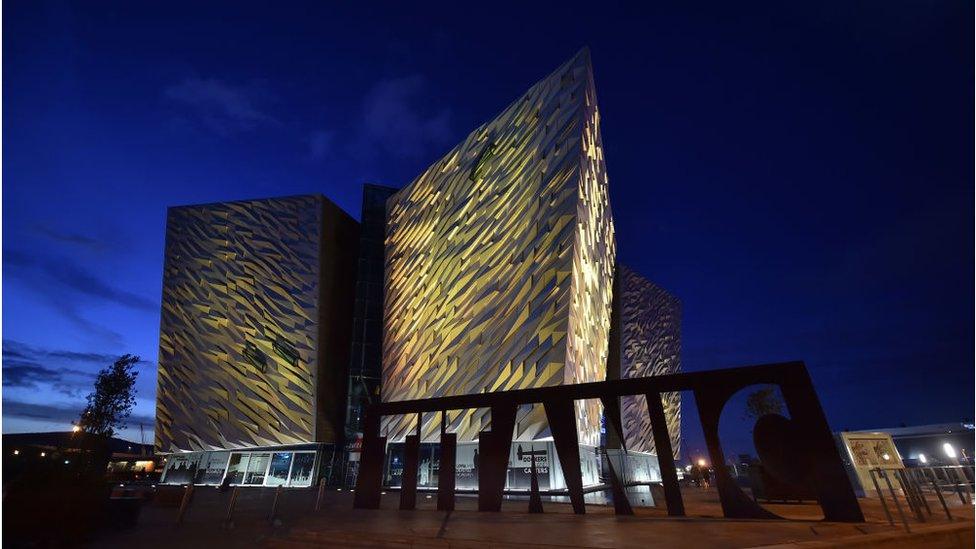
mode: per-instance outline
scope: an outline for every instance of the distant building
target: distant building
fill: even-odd
[[[874,487],[870,471],[876,469],[898,469],[906,467],[973,465],[974,447],[974,425],[962,423],[950,423],[840,432],[834,434],[840,454],[856,492],[860,497],[873,491]]]
[[[2,444],[4,455],[3,464],[5,481],[17,476],[18,472],[33,463],[44,461],[61,466],[71,466],[83,451],[84,434],[67,431],[61,432],[16,433],[2,435]],[[111,453],[107,471],[117,477],[132,478],[155,473],[163,462],[162,458],[155,456],[151,445],[137,443],[114,437],[108,439],[108,449]]]
[[[882,433],[890,436],[902,460],[908,465],[948,465],[960,463],[973,463],[974,455],[974,425],[970,423],[946,423],[876,429],[860,431],[857,433]]]
[[[331,460],[334,444],[342,438],[345,409],[358,232],[357,222],[322,196],[297,196],[170,208],[167,220],[155,434],[157,452],[170,454],[164,481],[218,483],[226,474],[242,484],[309,484],[318,465]]]

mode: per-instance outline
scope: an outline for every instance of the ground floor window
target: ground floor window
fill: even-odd
[[[248,485],[263,485],[270,459],[270,453],[252,453],[250,456],[250,461],[247,468],[243,484]]]
[[[271,486],[278,486],[287,484],[294,454],[290,452],[275,452],[272,457],[266,480],[266,485]]]
[[[296,452],[294,457],[290,479],[290,486],[311,486],[312,480],[314,470],[315,452]]]
[[[250,454],[232,453],[227,471],[228,482],[231,484],[242,484],[250,458]]]
[[[169,484],[185,484],[193,482],[195,471],[197,470],[201,455],[191,453],[189,454],[176,454],[169,456],[164,474],[163,481]]]
[[[223,452],[206,452],[202,457],[194,482],[196,484],[219,484],[225,475],[228,461],[228,454]]]
[[[231,485],[305,487],[311,486],[316,475],[317,450],[300,450],[298,451],[225,451],[197,452],[170,455],[162,480],[165,484],[181,484],[190,483],[208,485],[217,485],[225,482]]]

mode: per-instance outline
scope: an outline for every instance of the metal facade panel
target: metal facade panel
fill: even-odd
[[[497,391],[601,380],[605,378],[615,246],[594,85],[588,52],[584,50],[536,85],[492,121],[475,130],[466,139],[388,201],[382,400],[391,401]],[[449,413],[449,431],[458,433],[458,441],[472,441],[491,421],[487,409]],[[515,437],[523,439],[549,435],[542,406],[520,410]],[[600,404],[591,402],[577,407],[581,444],[598,444]],[[412,419],[390,418],[383,427],[391,441],[401,440],[412,428]],[[425,439],[435,435],[440,425],[427,417],[422,432]]]
[[[318,402],[315,395],[323,393],[322,384],[333,375],[322,376],[320,354],[335,334],[322,332],[321,303],[333,306],[336,290],[351,292],[331,266],[322,271],[323,254],[338,262],[344,245],[340,242],[355,222],[320,196],[300,196],[171,208],[168,212],[163,286],[155,436],[157,452],[193,451],[315,442],[334,433],[336,426],[321,424],[332,420],[329,403]],[[323,242],[323,225],[335,233]]]
[[[680,372],[681,330],[681,305],[678,299],[623,264],[618,264],[620,300],[620,379],[657,376]],[[621,413],[625,439],[628,449],[656,454],[654,439],[645,395],[621,397]],[[663,393],[664,410],[674,458],[680,456],[680,415],[681,405],[680,392]]]

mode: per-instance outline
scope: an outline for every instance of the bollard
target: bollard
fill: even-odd
[[[314,509],[316,512],[320,511],[322,503],[326,489],[326,478],[322,478],[319,483],[318,493],[316,499]]]
[[[272,525],[276,525],[276,518],[279,501],[283,488],[280,485],[276,488],[274,496],[270,513],[268,519]]]
[[[187,484],[179,509],[176,524],[179,525],[182,523],[185,514],[188,508],[193,492],[194,488],[194,484]]]
[[[222,527],[226,529],[230,529],[234,528],[233,518],[233,514],[235,507],[238,495],[238,487],[234,487],[229,502],[225,518],[223,522]]]

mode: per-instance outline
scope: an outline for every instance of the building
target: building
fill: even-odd
[[[681,369],[681,305],[679,300],[660,287],[625,265],[618,262],[614,283],[614,303],[612,323],[611,349],[607,379],[625,379],[678,373]],[[612,429],[606,429],[606,446],[617,471],[625,471],[630,480],[657,481],[661,478],[646,399],[643,395],[621,398],[621,423],[623,430],[623,442]],[[677,460],[680,455],[681,440],[680,436],[681,402],[680,393],[667,393],[664,403],[673,456]],[[627,461],[623,464],[624,454],[621,449],[626,449]]]
[[[167,219],[158,376],[155,451],[169,455],[163,481],[217,484],[227,475],[236,483],[255,485],[308,485],[322,464],[330,462],[334,444],[341,440],[345,411],[356,259],[359,235],[357,222],[322,196],[298,196],[170,208]]]
[[[402,189],[365,185],[360,225],[321,196],[303,196],[172,208],[168,215],[157,402],[156,451],[168,457],[163,483],[307,485],[319,474],[344,483],[355,482],[364,408],[373,403],[561,385],[675,372],[680,368],[680,304],[670,294],[618,263],[593,74],[588,51],[584,49],[463,140]],[[509,487],[528,487],[531,463],[535,462],[543,489],[565,485],[542,405],[520,408],[511,449]],[[444,430],[458,434],[457,487],[477,489],[479,435],[492,427],[489,410],[449,411]],[[603,407],[597,400],[575,402],[584,482],[600,483]],[[626,399],[622,406],[629,459],[647,471],[647,480],[659,479],[649,423],[638,399]],[[399,484],[404,437],[418,429],[414,417],[386,417],[382,426],[388,441],[386,483]],[[432,415],[423,418],[421,485],[436,482],[441,421]],[[666,406],[675,454],[679,451],[680,399],[675,395]]]
[[[585,49],[508,106],[499,116],[479,128],[388,201],[383,401],[407,400],[604,380],[608,375],[608,354],[614,358],[611,377],[633,377],[676,372],[680,367],[680,303],[666,292],[623,266],[615,277],[615,240],[592,69]],[[511,459],[509,487],[527,487],[529,459],[537,459],[542,487],[561,487],[558,464],[543,410],[539,405],[519,410]],[[489,410],[461,410],[449,415],[446,431],[458,433],[458,487],[476,487],[476,442],[481,431],[491,428]],[[622,404],[632,469],[644,470],[648,481],[660,479],[645,403],[632,397]],[[597,402],[576,402],[585,481],[597,483],[602,406]],[[387,418],[382,430],[391,442],[386,482],[397,485],[402,460],[398,444],[417,428],[413,417]],[[420,479],[432,478],[440,420],[431,414],[420,428],[424,446]],[[680,449],[680,395],[670,396],[667,409],[675,453]],[[621,290],[618,349],[611,351],[612,290],[615,280]]]
[[[508,106],[501,114],[478,129],[388,201],[383,370],[383,400],[403,400],[601,380],[605,378],[615,244],[593,77],[588,53],[585,49]],[[464,411],[451,417],[449,431],[457,431],[461,442],[474,440],[491,422],[486,411]],[[599,444],[600,406],[596,402],[578,406],[581,442],[593,446]],[[548,435],[541,406],[519,415],[516,439],[532,441]],[[409,420],[393,418],[385,428],[390,440],[400,440],[413,429]],[[433,436],[440,428],[432,417],[423,427],[424,437]]]
[[[363,190],[360,224],[355,301],[352,323],[350,362],[349,367],[345,432],[346,453],[353,461],[344,461],[343,477],[348,485],[354,483],[357,470],[358,451],[362,436],[362,422],[364,410],[367,405],[379,401],[382,375],[383,307],[384,293],[384,246],[386,222],[386,202],[398,189],[383,186],[366,184]]]
[[[945,423],[943,424],[931,424],[838,433],[839,437],[869,437],[874,436],[883,437],[890,441],[899,460],[910,466],[931,466],[973,463],[974,453],[974,426],[970,423]],[[848,457],[855,457],[856,452],[850,449],[850,444],[846,444]]]
[[[972,423],[946,423],[856,431],[842,431],[834,434],[839,453],[859,498],[873,491],[874,486],[870,471],[877,469],[901,469],[905,467],[928,467],[969,465],[973,463],[974,447],[974,432]]]
[[[879,429],[878,431],[890,435],[898,452],[907,464],[918,466],[939,465],[973,464],[974,454],[974,425],[970,423],[944,423]]]

